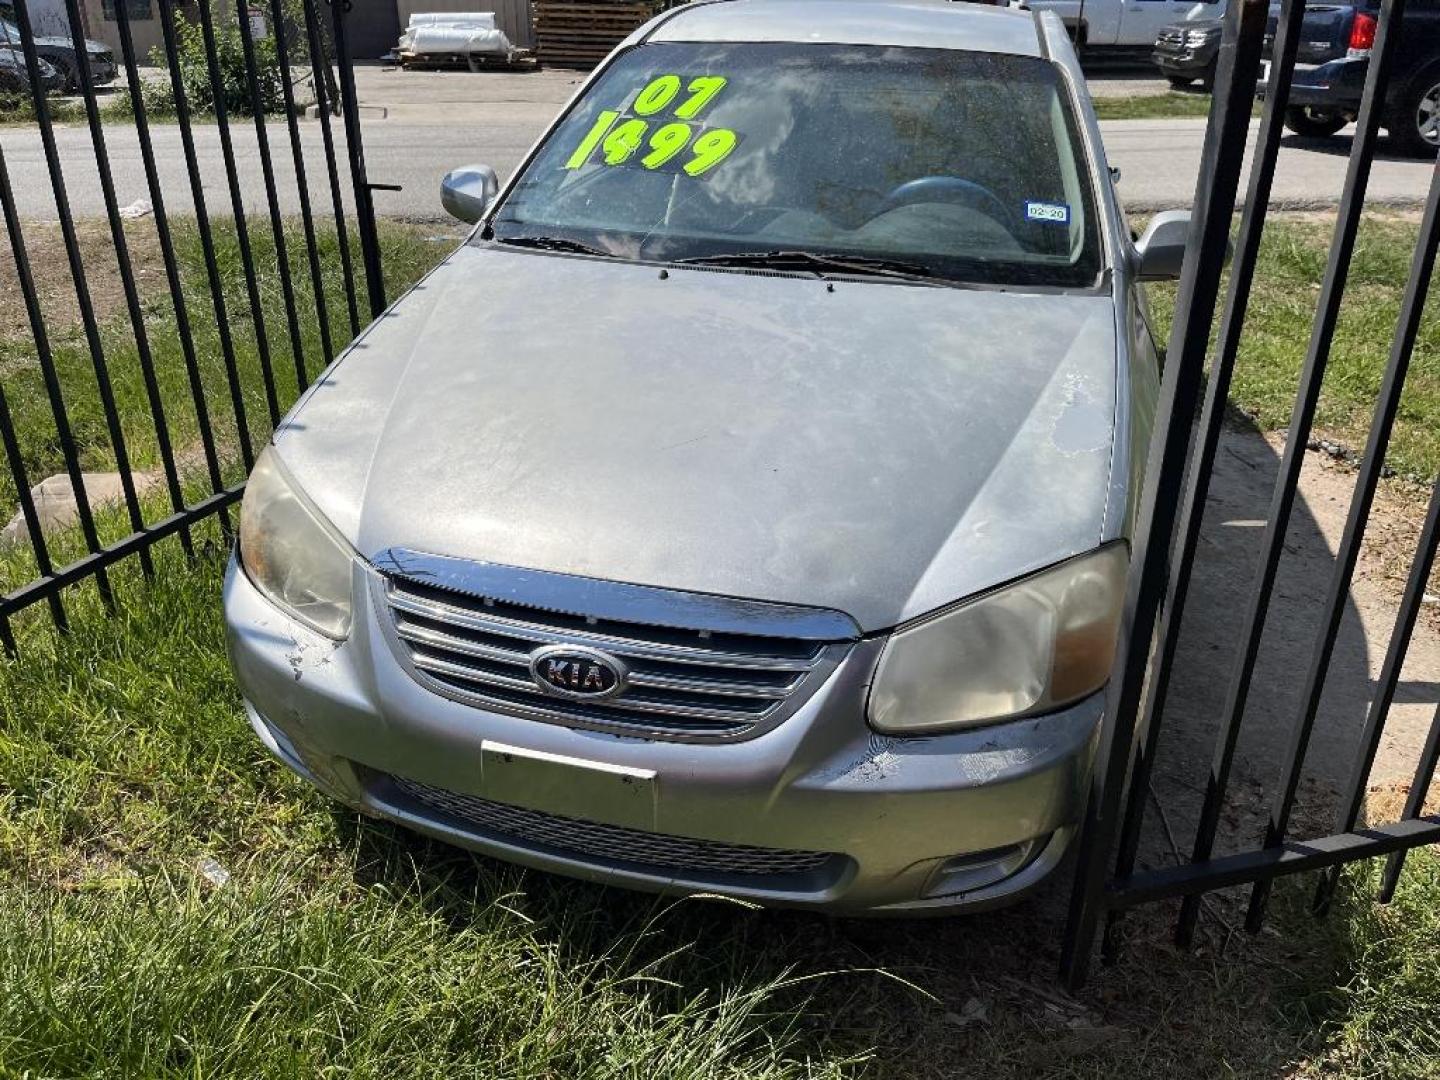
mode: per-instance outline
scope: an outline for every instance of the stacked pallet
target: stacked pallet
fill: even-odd
[[[534,0],[537,53],[542,65],[589,69],[594,67],[627,36],[650,18],[657,6],[647,0]]]

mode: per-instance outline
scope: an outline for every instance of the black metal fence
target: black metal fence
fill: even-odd
[[[262,58],[246,5],[187,5],[157,0],[165,64],[156,72],[135,52],[128,4],[113,7],[120,44],[116,89],[103,99],[88,61],[74,65],[90,144],[85,153],[62,152],[53,114],[59,105],[24,0],[14,2],[25,65],[30,108],[54,205],[55,222],[27,220],[0,149],[0,199],[15,281],[0,280],[0,289],[22,299],[33,349],[18,359],[22,374],[40,373],[50,428],[37,436],[16,413],[0,376],[0,440],[36,576],[0,597],[0,644],[15,652],[14,617],[43,602],[59,629],[66,629],[66,589],[93,581],[107,606],[114,604],[108,569],[131,556],[152,573],[152,546],[173,535],[190,553],[193,527],[214,516],[229,530],[228,507],[239,498],[264,423],[247,414],[260,396],[238,357],[237,333],[263,387],[263,408],[272,427],[288,404],[359,330],[363,311],[378,317],[385,304],[378,235],[365,167],[354,79],[346,49],[347,1],[268,0],[268,41]],[[62,364],[28,236],[56,226],[89,363],[83,382]],[[120,128],[138,143],[163,288],[138,276],[107,142]],[[38,458],[52,454],[68,479],[84,552],[60,566],[32,492]],[[126,533],[107,539],[86,484],[86,466],[98,458],[115,467]],[[189,189],[165,190],[159,148],[146,101],[164,101],[164,122],[176,128]],[[100,258],[72,212],[70,192],[96,184],[102,196],[108,247]],[[208,204],[196,131],[202,123],[216,130],[227,198],[218,211]],[[305,81],[312,87],[323,162],[308,161],[295,87]],[[115,357],[121,350],[144,386],[140,421],[117,400]],[[153,450],[162,509],[142,491],[129,449],[138,436]],[[204,102],[191,102],[197,76],[182,69],[182,34],[199,31]],[[257,155],[263,178],[263,212],[242,186],[236,156]],[[204,283],[188,280],[176,233],[198,241]],[[111,285],[117,275],[123,312],[106,317],[97,311],[95,281]],[[288,193],[277,177],[272,139],[287,141],[296,185]],[[237,32],[244,61],[238,84],[222,63],[220,42]],[[87,56],[78,0],[65,0],[75,58]],[[87,448],[77,434],[76,409],[104,424]],[[264,86],[280,86],[283,115],[267,117]],[[196,446],[176,445],[176,414],[183,408]],[[328,197],[313,207],[309,169],[325,176]],[[250,114],[255,137],[242,145],[235,111]],[[234,262],[243,280],[243,302],[226,285]],[[278,283],[283,327],[265,293]],[[217,357],[224,379],[206,378]],[[216,25],[222,10],[239,25]],[[281,363],[293,363],[294,378],[279,373]],[[115,320],[128,323],[116,346]],[[216,249],[233,242],[234,260]],[[166,389],[183,382],[181,401]],[[293,263],[306,268],[298,288]],[[154,313],[168,295],[163,320]],[[192,9],[199,26],[183,23]]]
[[[1327,689],[1327,679],[1417,338],[1440,238],[1440,166],[1433,175],[1394,338],[1300,697],[1261,846],[1217,856],[1216,842],[1247,703],[1256,692],[1257,663],[1347,283],[1380,128],[1386,121],[1393,61],[1402,30],[1405,0],[1384,0],[1313,326],[1269,512],[1188,860],[1154,869],[1136,869],[1154,766],[1164,730],[1182,620],[1201,550],[1200,527],[1216,466],[1227,400],[1251,296],[1300,39],[1305,0],[1284,0],[1274,40],[1264,106],[1227,282],[1227,257],[1266,35],[1268,0],[1242,0],[1228,10],[1186,268],[1180,286],[1127,595],[1129,635],[1112,681],[1079,855],[1061,969],[1072,987],[1084,981],[1102,921],[1107,956],[1118,948],[1117,922],[1124,910],[1152,901],[1182,898],[1175,934],[1180,945],[1191,943],[1204,893],[1238,885],[1251,886],[1245,928],[1259,930],[1277,877],[1323,870],[1314,902],[1318,912],[1327,908],[1342,864],[1378,856],[1390,856],[1380,899],[1390,899],[1406,850],[1440,841],[1440,817],[1422,814],[1440,755],[1440,709],[1431,725],[1399,822],[1361,825],[1365,794],[1440,542],[1440,482],[1435,487],[1386,654],[1359,737],[1359,749],[1332,835],[1300,841],[1289,836],[1307,751]],[[1212,342],[1222,290],[1226,301]]]

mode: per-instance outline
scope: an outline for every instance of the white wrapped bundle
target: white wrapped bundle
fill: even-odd
[[[410,23],[399,44],[400,51],[414,56],[437,55],[482,54],[508,56],[513,49],[508,37],[496,27],[494,13],[416,13],[411,16]]]

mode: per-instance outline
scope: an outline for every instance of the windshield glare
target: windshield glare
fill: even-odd
[[[498,210],[488,235],[500,240],[539,236],[572,240],[624,258],[669,261],[795,251],[907,263],[924,274],[971,283],[1089,287],[1097,284],[1101,260],[1092,192],[1072,110],[1054,65],[1034,58],[943,50],[814,44],[654,43],[631,49],[608,68],[552,134]]]

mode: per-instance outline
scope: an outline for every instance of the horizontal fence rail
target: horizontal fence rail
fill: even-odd
[[[1191,944],[1205,893],[1240,885],[1251,888],[1244,927],[1254,933],[1263,924],[1273,883],[1282,876],[1319,871],[1314,910],[1326,911],[1345,864],[1388,855],[1380,900],[1391,898],[1406,851],[1440,842],[1440,817],[1424,815],[1425,801],[1440,761],[1440,708],[1435,713],[1399,822],[1361,825],[1365,796],[1440,543],[1440,480],[1435,485],[1379,677],[1375,682],[1333,835],[1304,840],[1290,836],[1303,770],[1323,704],[1343,620],[1418,338],[1440,241],[1440,164],[1432,175],[1418,239],[1347,516],[1338,545],[1261,842],[1253,849],[1217,855],[1215,848],[1280,570],[1361,225],[1365,196],[1381,125],[1391,121],[1391,66],[1402,32],[1406,0],[1384,0],[1313,323],[1222,709],[1188,858],[1157,868],[1136,869],[1184,617],[1196,565],[1206,557],[1199,540],[1225,422],[1226,402],[1248,313],[1301,34],[1304,0],[1282,0],[1270,49],[1269,75],[1218,329],[1213,322],[1226,275],[1222,271],[1240,183],[1269,4],[1247,0],[1228,9],[1186,268],[1182,280],[1134,554],[1128,606],[1132,630],[1112,679],[1062,951],[1062,976],[1071,987],[1083,984],[1103,919],[1105,959],[1117,956],[1121,913],[1144,903],[1179,898],[1176,943]]]
[[[260,37],[246,5],[156,0],[163,45],[149,60],[136,54],[130,5],[114,6],[118,49],[114,86],[100,87],[89,63],[78,60],[74,74],[92,154],[66,155],[57,137],[53,73],[40,55],[27,0],[14,3],[28,87],[0,106],[32,116],[55,209],[55,222],[25,220],[4,152],[0,147],[0,200],[9,258],[0,260],[0,286],[23,311],[28,337],[0,341],[0,444],[19,536],[0,556],[0,646],[17,651],[15,620],[43,603],[55,628],[67,630],[66,590],[92,583],[107,606],[114,606],[110,569],[131,557],[149,575],[154,545],[173,537],[191,556],[197,527],[213,519],[228,538],[232,511],[259,446],[316,373],[385,306],[378,237],[345,36],[348,15],[341,0],[271,0]],[[139,145],[145,204],[118,190],[108,142],[119,127]],[[215,126],[225,198],[211,205],[195,133],[201,123]],[[187,183],[166,188],[161,179],[155,136],[160,124],[176,129]],[[235,130],[242,117],[253,126],[263,190],[249,191],[241,184]],[[67,193],[75,185],[99,184],[104,222],[77,221]],[[62,479],[74,528],[53,528],[48,503],[34,493],[42,479],[47,501]],[[62,0],[74,57],[87,56],[79,0]],[[271,139],[281,129],[295,180],[291,193],[276,176]],[[318,123],[324,160],[314,160],[301,129]],[[303,119],[296,87],[312,86],[315,120]],[[97,301],[98,281],[119,282],[120,303]],[[311,175],[324,178],[325,205],[311,205]],[[140,267],[137,242],[159,266],[159,281]],[[55,309],[73,307],[78,327],[54,319]],[[299,210],[294,222],[282,212],[282,196]]]

